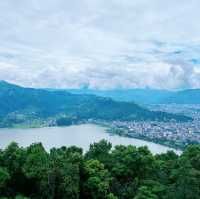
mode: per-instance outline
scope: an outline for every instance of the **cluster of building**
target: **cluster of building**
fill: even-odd
[[[192,122],[176,122],[172,121],[168,122],[148,121],[138,121],[140,122],[132,121],[114,121],[110,122],[106,121],[100,121],[99,123],[110,127],[110,132],[119,134],[125,136],[137,138],[144,139],[152,141],[170,146],[178,148],[183,148],[189,144],[195,144],[200,143],[200,107],[192,107],[195,105],[189,106],[189,105],[185,107],[181,106],[176,107],[175,105],[169,106],[162,105],[164,106],[156,106],[156,110],[168,112],[179,113],[184,113],[194,119]]]
[[[200,124],[195,122],[180,123],[170,122],[113,122],[111,125],[112,128],[116,128],[123,129],[125,134],[131,137],[145,138],[150,140],[154,140],[158,142],[168,142],[175,146],[184,146],[188,144],[195,143],[200,143]]]
[[[154,111],[161,111],[170,113],[179,114],[185,115],[193,118],[197,121],[198,119],[200,122],[200,104],[150,104],[152,105],[147,105],[147,108]]]

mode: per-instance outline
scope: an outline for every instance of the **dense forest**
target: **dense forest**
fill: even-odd
[[[113,148],[109,142],[103,140],[99,142],[92,144],[87,152],[83,153],[82,149],[74,146],[70,147],[52,148],[48,153],[40,143],[32,145],[26,148],[19,147],[16,143],[12,143],[5,149],[0,151],[0,199],[12,198],[21,199],[31,198],[36,199],[200,199],[200,145],[191,145],[179,156],[171,151],[164,154],[154,155],[145,147],[124,146],[120,145]]]

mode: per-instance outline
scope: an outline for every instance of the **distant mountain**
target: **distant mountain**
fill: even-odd
[[[151,89],[138,89],[118,90],[120,89],[114,90],[100,90],[80,89],[70,89],[66,91],[73,93],[74,94],[93,94],[99,96],[105,97],[109,97],[117,101],[135,102],[135,103],[143,105],[148,104],[166,104],[170,103],[183,104],[200,104],[200,89],[192,89],[180,91],[157,90]]]
[[[159,103],[166,98],[170,97],[173,93],[173,92],[165,90],[144,89],[125,89],[105,90],[101,90],[83,89],[68,89],[67,91],[72,93],[75,94],[93,94],[99,96],[112,98],[114,100],[119,101],[134,102],[138,104],[157,104]]]
[[[88,119],[118,120],[158,120],[165,121],[173,119],[179,121],[187,121],[191,119],[191,118],[185,116],[172,114],[161,112],[153,112],[139,106],[134,103],[130,102],[118,102],[108,98],[85,94],[72,94],[68,92],[64,91],[56,90],[49,91],[49,90],[29,88],[25,88],[2,81],[0,83],[0,126],[9,126],[13,123],[17,123],[24,122],[27,118],[30,120],[34,119],[38,119],[43,120],[49,118],[58,118],[63,115],[68,118],[75,118],[79,120]]]
[[[200,89],[189,89],[187,90],[179,91],[174,93],[168,97],[165,98],[161,100],[161,103],[165,103],[166,104],[170,103],[181,104],[200,104]]]

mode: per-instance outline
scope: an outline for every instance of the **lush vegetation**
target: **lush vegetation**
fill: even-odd
[[[0,150],[0,198],[4,199],[9,198],[23,199],[27,198],[40,199],[121,199],[200,199],[200,145],[189,146],[180,157],[173,152],[169,152],[165,154],[156,155],[152,155],[148,148],[144,147],[137,148],[133,146],[116,146],[113,150],[110,143],[103,140],[98,143],[91,144],[89,151],[83,154],[82,149],[75,147],[69,147],[53,148],[47,153],[41,144],[33,144],[26,148],[19,147],[16,143],[12,143],[4,150]]]
[[[192,119],[188,117],[161,112],[153,112],[139,106],[134,103],[128,102],[117,102],[109,98],[99,97],[92,95],[87,95],[71,94],[65,91],[52,91],[39,89],[25,88],[10,84],[6,82],[0,82],[0,127],[12,127],[18,125],[23,125],[30,124],[27,126],[52,125],[57,123],[62,125],[66,123],[69,124],[74,121],[80,121],[89,119],[112,120],[153,120],[168,121],[172,119],[179,121],[187,121]],[[68,118],[69,121],[60,120],[59,118]]]

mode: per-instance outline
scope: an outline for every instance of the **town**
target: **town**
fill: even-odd
[[[173,109],[173,113],[179,114],[184,112],[184,114],[189,116],[193,118],[193,122],[179,122],[171,121],[167,122],[151,121],[97,121],[94,122],[109,127],[108,132],[112,134],[117,134],[123,136],[135,138],[142,139],[158,143],[178,149],[184,149],[187,145],[192,144],[196,144],[200,143],[200,113],[198,108],[193,105],[175,106],[177,105],[160,105],[158,106],[154,105],[154,110],[152,107],[152,110],[162,111],[169,112]]]

